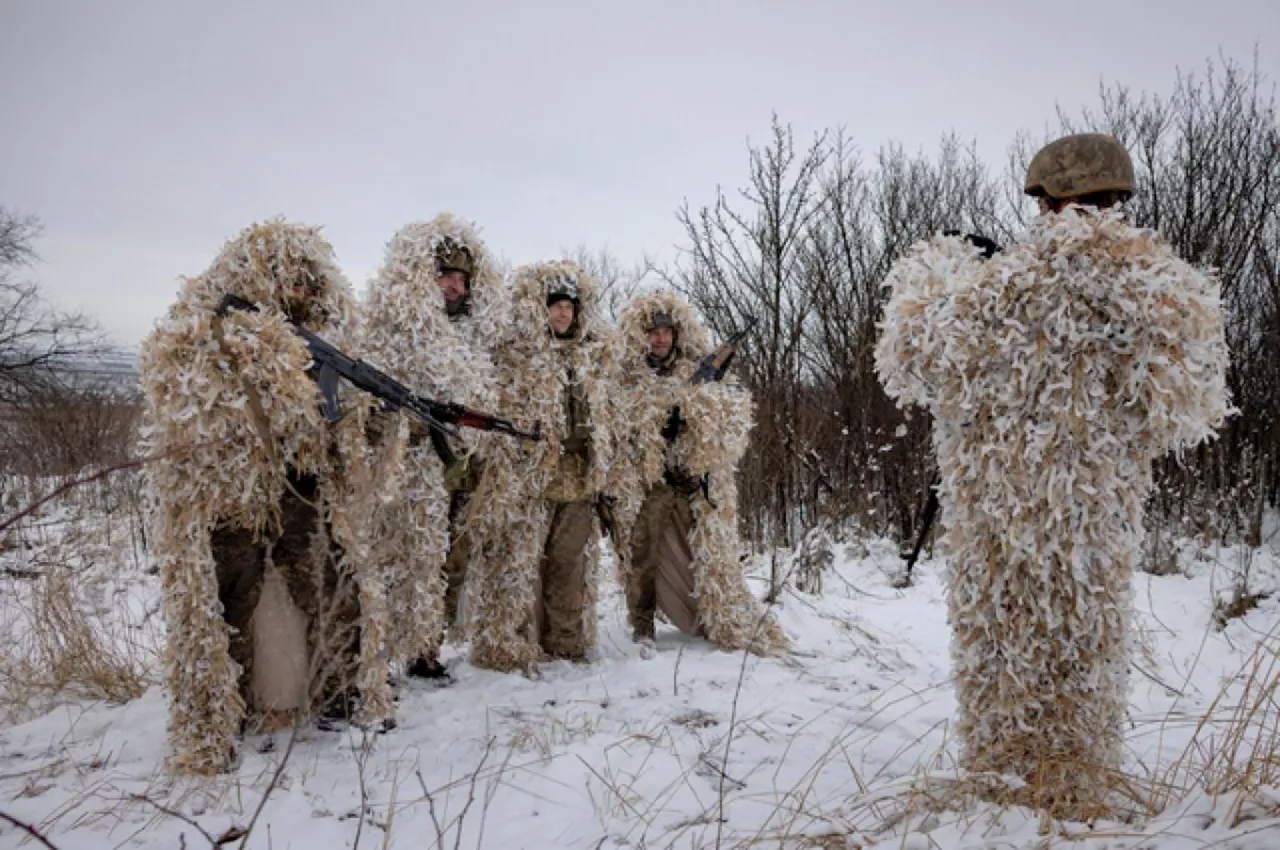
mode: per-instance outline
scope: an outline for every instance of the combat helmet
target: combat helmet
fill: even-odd
[[[1114,136],[1098,133],[1083,133],[1063,137],[1042,148],[1033,158],[1028,168],[1024,188],[1025,194],[1035,197],[1044,196],[1053,199],[1080,197],[1108,192],[1117,193],[1124,197],[1133,193],[1135,186],[1134,167],[1127,151]]]
[[[436,252],[437,271],[441,274],[452,271],[461,272],[469,282],[474,272],[474,257],[470,248],[464,244],[456,242],[451,239],[447,239],[441,243]]]
[[[672,313],[663,309],[657,309],[648,316],[645,329],[647,331],[663,328],[676,331],[676,324]]]
[[[566,272],[557,272],[546,280],[547,302],[548,307],[560,300],[570,300],[576,304],[580,304],[580,289],[578,280],[572,275]]]

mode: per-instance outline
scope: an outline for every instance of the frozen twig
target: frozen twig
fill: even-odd
[[[278,784],[289,761],[297,737],[298,727],[296,720],[285,750],[268,786],[264,792],[244,833],[241,837],[240,850],[245,850],[249,838],[271,794]]]
[[[215,838],[195,820],[144,795],[136,794],[130,795],[130,799],[148,804],[164,815],[172,817],[185,823],[197,830],[209,843],[212,848],[222,847],[247,836],[248,831],[234,825],[230,827],[219,836]],[[183,848],[185,846],[185,833],[180,835]]]
[[[465,819],[476,798],[476,787],[480,776],[484,771],[484,767],[492,753],[496,738],[491,736],[486,739],[484,753],[468,779],[468,797],[462,809],[454,819],[442,825],[436,812],[434,795],[427,787],[420,769],[414,772],[427,802],[429,815],[436,833],[436,845],[440,850],[444,850],[448,832],[452,829],[455,837],[453,850],[460,850]]]
[[[228,440],[217,440],[193,445],[176,447],[154,454],[109,466],[93,474],[68,480],[47,495],[33,502],[9,517],[0,522],[0,532],[5,531],[36,511],[44,505],[73,489],[95,482],[116,473],[140,467],[168,456],[180,450],[191,450],[211,446]]]
[[[368,792],[365,777],[365,767],[369,752],[368,735],[366,731],[362,736],[360,749],[355,759],[360,799],[356,833],[352,846],[354,850],[358,850],[362,834],[365,818],[368,811]]]
[[[50,850],[59,850],[56,846],[33,826],[10,815],[0,810],[0,818],[18,829],[23,831],[33,838],[38,841]]]

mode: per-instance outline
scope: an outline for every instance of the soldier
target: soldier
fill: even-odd
[[[490,409],[497,402],[494,389],[493,348],[508,318],[508,303],[506,287],[482,240],[472,228],[459,232],[458,242],[462,247],[443,259],[439,283],[446,301],[446,310],[451,324],[465,351],[468,372],[472,380],[474,406]],[[450,628],[461,625],[465,618],[462,601],[467,566],[469,562],[471,533],[467,521],[471,498],[484,471],[479,441],[457,448],[458,461],[445,470],[445,486],[449,496],[450,548],[446,559],[445,622]],[[476,435],[476,440],[485,441],[486,436]]]
[[[486,410],[492,406],[492,371],[480,323],[494,323],[502,282],[475,227],[446,213],[426,222],[407,225],[391,238],[381,270],[369,288],[363,323],[367,358],[399,381],[426,395]],[[468,493],[474,488],[473,447],[454,441],[452,465],[445,467],[424,426],[413,418],[399,438],[407,441],[397,501],[378,508],[373,537],[374,557],[388,579],[395,599],[390,643],[394,660],[405,663],[410,676],[448,679],[438,657],[446,626],[454,622],[467,559],[463,511]]]
[[[615,344],[623,391],[617,395],[623,421],[632,424],[614,482],[615,549],[619,554],[619,575],[626,588],[630,625],[644,655],[653,652],[655,610],[660,610],[685,634],[703,636],[725,650],[749,649],[763,655],[786,649],[786,637],[751,593],[742,574],[742,547],[737,534],[736,470],[754,424],[751,398],[733,379],[692,385],[689,380],[712,345],[689,304],[672,292],[656,292],[634,298],[621,313]]]
[[[515,272],[509,329],[494,351],[500,409],[516,411],[525,429],[541,424],[541,443],[493,442],[472,511],[473,547],[467,587],[472,641],[471,662],[477,666],[500,670],[528,669],[542,657],[583,661],[596,639],[595,598],[599,555],[594,504],[610,467],[617,424],[610,414],[610,368],[603,339],[606,328],[598,311],[596,282],[578,265],[566,261],[525,266]]]
[[[1159,234],[1127,223],[1122,204],[1136,188],[1127,151],[1110,135],[1084,134],[1059,139],[1034,156],[1024,190],[1038,201],[1043,213],[1020,242],[988,260],[962,240],[941,235],[916,246],[894,266],[885,284],[892,289],[875,358],[885,389],[902,405],[921,404],[932,412],[945,532],[939,544],[948,559],[948,600],[963,763],[969,770],[1013,775],[1026,781],[1018,799],[1076,820],[1106,811],[1109,770],[1119,767],[1127,690],[1130,577],[1142,537],[1142,506],[1152,485],[1152,459],[1210,438],[1230,410],[1224,380],[1227,357],[1216,279],[1179,260]]]
[[[173,769],[210,774],[234,763],[236,737],[249,708],[249,727],[268,730],[304,719],[319,707],[332,716],[356,711],[368,720],[387,719],[390,709],[381,641],[386,615],[381,586],[362,557],[363,506],[373,493],[364,432],[366,409],[351,405],[342,421],[330,425],[320,417],[317,385],[306,373],[311,356],[290,322],[340,343],[353,327],[351,290],[317,229],[278,221],[252,226],[230,241],[206,273],[186,281],[173,308],[140,348],[148,449],[160,458],[147,467],[149,488],[156,507],[156,553],[161,569],[168,637],[166,656]],[[229,294],[251,301],[257,310],[219,313],[220,301]]]

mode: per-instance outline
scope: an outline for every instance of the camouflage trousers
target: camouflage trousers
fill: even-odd
[[[630,533],[630,567],[626,576],[626,591],[629,621],[635,639],[653,639],[655,635],[655,614],[659,609],[683,632],[690,635],[701,635],[694,592],[694,580],[690,568],[691,554],[688,550],[687,535],[693,520],[691,498],[662,482],[651,486]]]
[[[242,668],[239,684],[247,705],[253,705],[252,681],[254,641],[250,625],[262,593],[264,575],[269,563],[279,570],[294,605],[309,619],[307,649],[311,679],[311,701],[327,702],[346,694],[355,678],[360,644],[360,607],[354,579],[346,573],[342,551],[329,534],[317,508],[318,487],[314,476],[291,477],[280,507],[280,524],[256,539],[252,531],[227,525],[216,526],[210,537],[223,616],[230,629],[230,655]]]
[[[593,502],[584,500],[571,502],[548,502],[549,527],[539,571],[539,580],[535,588],[535,624],[543,651],[550,657],[579,660],[586,657],[585,611],[587,602],[588,558],[587,547],[591,536],[595,531]]]
[[[449,521],[450,525],[450,546],[444,567],[446,583],[445,596],[445,629],[453,628],[457,621],[459,601],[469,562],[471,545],[470,532],[466,525],[466,518],[471,500],[472,490],[454,490],[450,495]]]
[[[458,621],[458,609],[471,554],[471,534],[467,522],[473,496],[484,473],[484,463],[476,454],[470,454],[445,470],[445,484],[450,500],[448,516],[449,520],[450,546],[444,567],[446,588],[445,595],[445,628],[453,628]]]

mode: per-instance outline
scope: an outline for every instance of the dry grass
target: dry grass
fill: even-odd
[[[1198,721],[1191,739],[1178,758],[1156,777],[1157,794],[1153,801],[1155,810],[1164,810],[1179,794],[1200,787],[1216,797],[1230,797],[1232,826],[1249,817],[1252,803],[1264,798],[1264,788],[1280,786],[1280,623],[1258,640],[1249,658],[1237,672],[1226,679],[1219,693]]]
[[[1187,722],[1195,725],[1188,744],[1171,764],[1127,771],[1101,771],[1084,764],[1074,767],[1106,790],[1107,811],[1092,812],[1089,818],[1064,818],[1051,807],[1045,808],[1035,783],[1023,784],[998,776],[957,772],[942,765],[942,751],[921,760],[909,778],[868,783],[858,780],[859,790],[837,811],[804,810],[808,788],[788,801],[790,826],[800,811],[810,823],[843,819],[850,827],[843,837],[858,846],[854,839],[877,841],[922,830],[929,832],[945,822],[968,832],[1015,813],[1038,819],[1040,835],[1079,838],[1102,837],[1105,823],[1121,823],[1134,838],[1147,833],[1154,817],[1178,819],[1177,804],[1202,792],[1213,796],[1215,804],[1226,802],[1221,826],[1236,830],[1251,819],[1280,817],[1273,789],[1280,786],[1280,624],[1260,638],[1247,662],[1225,681],[1219,694],[1199,717],[1170,714],[1158,722],[1161,730]]]
[[[550,758],[560,750],[588,740],[600,731],[601,714],[593,709],[604,707],[587,703],[583,705],[568,704],[561,711],[549,710],[557,708],[554,704],[544,705],[541,711],[512,706],[490,706],[487,710],[494,720],[508,721],[512,727],[503,745],[516,753],[537,753],[543,758]]]
[[[700,837],[689,846],[724,847],[837,847],[890,846],[909,835],[999,834],[1007,828],[1037,827],[1044,846],[1057,846],[1060,841],[1125,837],[1138,840],[1184,828],[1194,834],[1214,824],[1223,829],[1250,831],[1249,821],[1280,817],[1274,789],[1280,786],[1280,626],[1258,636],[1250,656],[1238,671],[1226,677],[1219,694],[1206,709],[1198,706],[1193,714],[1172,710],[1163,717],[1136,721],[1135,731],[1189,741],[1173,763],[1135,764],[1122,772],[1085,764],[1052,766],[1053,773],[1070,773],[1103,793],[1088,796],[1105,804],[1084,815],[1046,804],[1045,789],[1005,777],[959,771],[946,755],[950,750],[945,734],[936,751],[923,753],[915,766],[896,778],[860,775],[848,750],[861,733],[838,739],[789,792],[778,788],[770,793],[774,809],[754,836],[737,833],[721,842]],[[845,764],[852,788],[834,799],[831,786],[819,793],[818,775],[841,765]],[[684,822],[675,830],[688,838],[695,829],[712,830],[714,811]],[[1149,635],[1142,635],[1134,661],[1158,671]],[[1212,799],[1212,816],[1191,802],[1207,793]],[[1153,679],[1175,696],[1177,689]]]
[[[123,630],[115,631],[89,612],[77,593],[73,574],[68,569],[54,569],[29,582],[28,592],[15,594],[9,602],[18,613],[13,636],[0,651],[0,713],[21,714],[39,704],[58,697],[125,702],[141,696],[151,682],[147,664],[153,652]]]
[[[125,702],[139,697],[153,681],[159,654],[158,624],[145,613],[134,615],[118,579],[142,566],[140,507],[129,481],[122,480],[66,494],[39,514],[27,518],[6,533],[7,546],[0,553],[3,581],[0,621],[0,718],[7,722],[26,719],[60,701],[81,699]],[[10,478],[4,484],[8,501],[25,499],[56,483],[48,479],[22,481]]]

